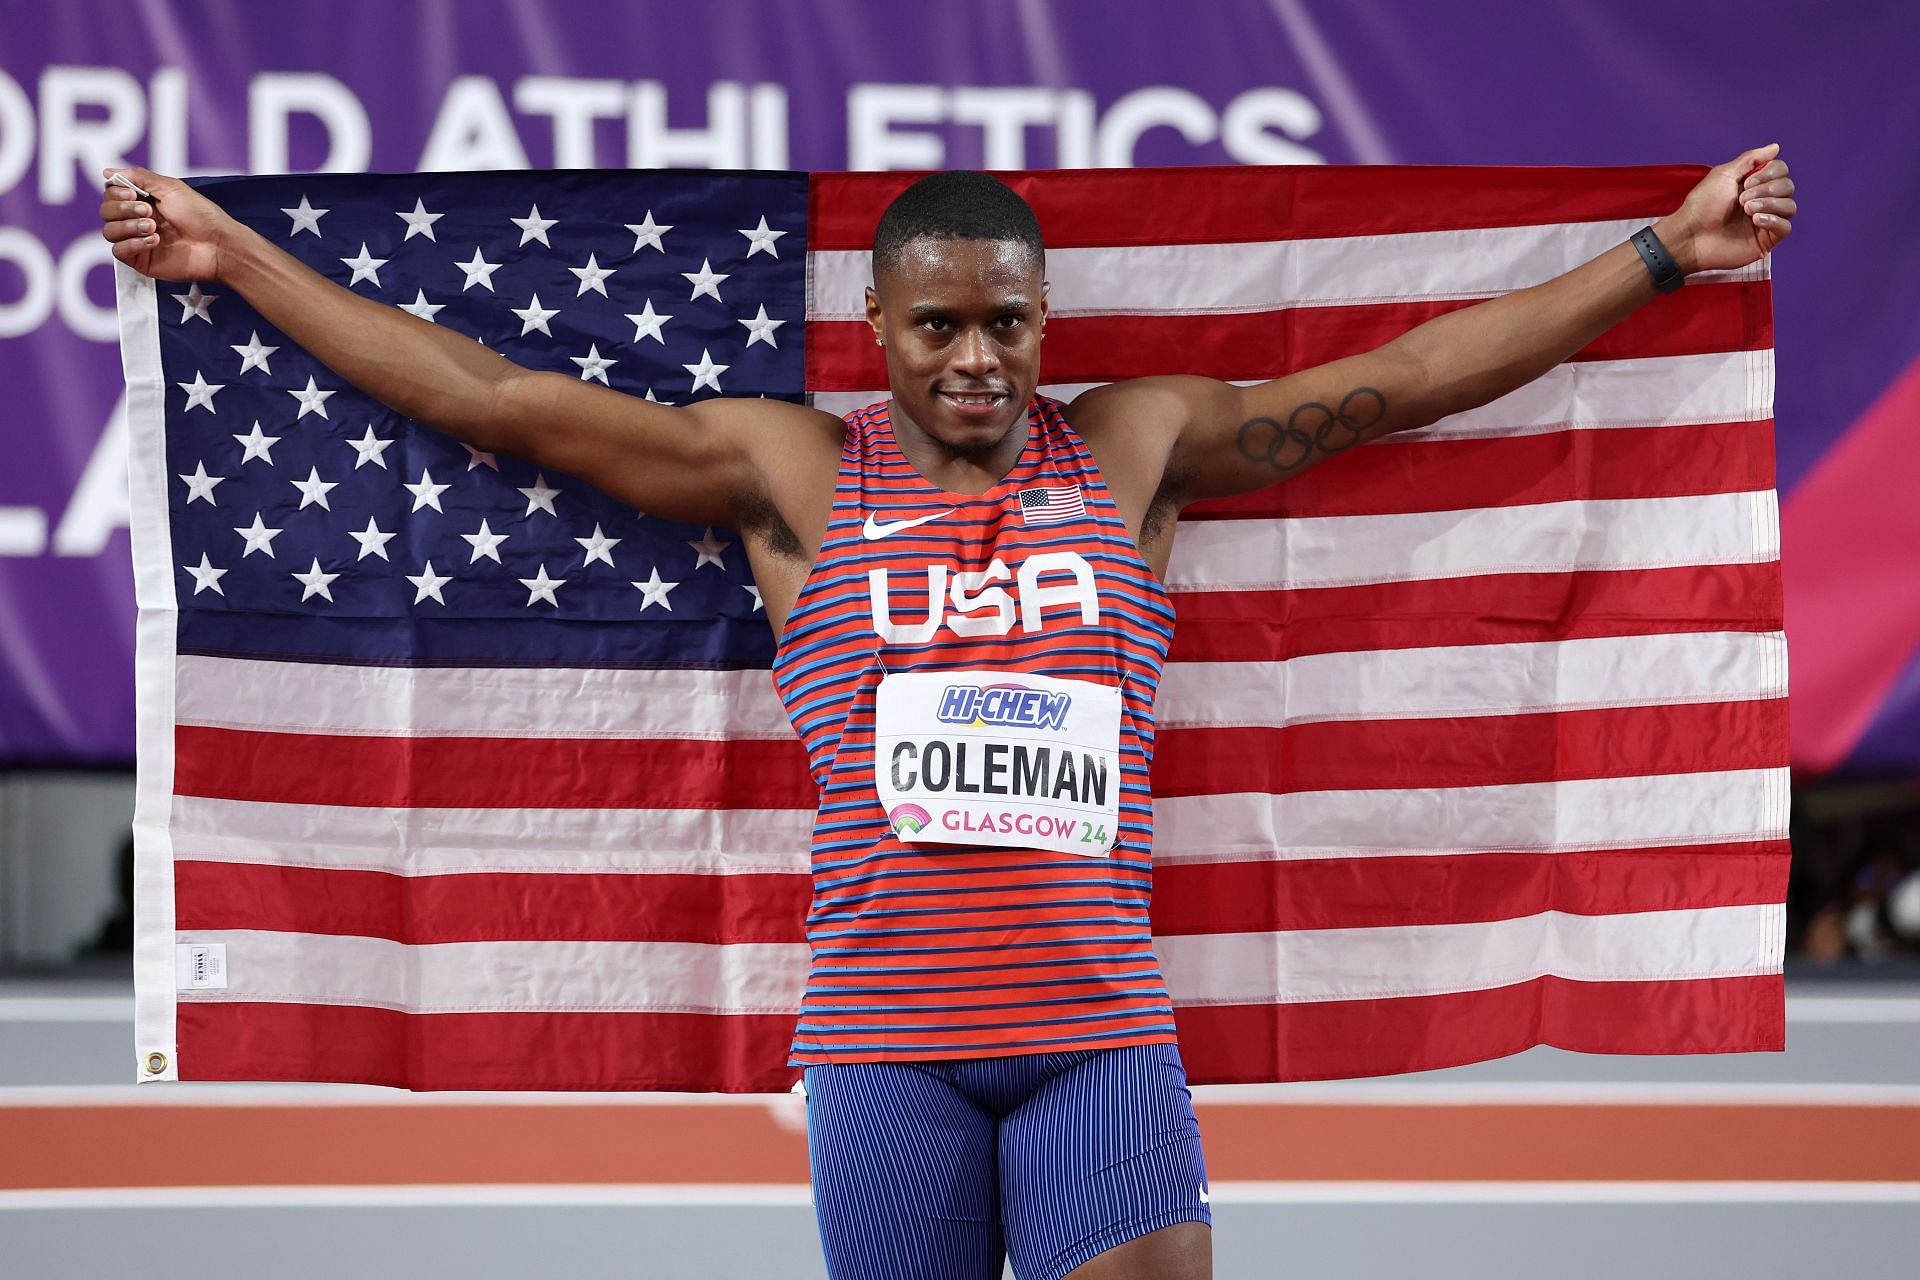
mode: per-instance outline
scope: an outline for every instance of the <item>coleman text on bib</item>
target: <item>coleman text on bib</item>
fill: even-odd
[[[1117,838],[1120,784],[1118,750],[1121,703],[1118,688],[1087,681],[991,670],[885,674],[879,686],[876,710],[875,786],[896,835],[905,842],[1010,846],[1104,857]]]

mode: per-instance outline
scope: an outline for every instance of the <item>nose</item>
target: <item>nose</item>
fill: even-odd
[[[950,367],[957,373],[976,380],[984,378],[998,368],[998,360],[995,345],[984,330],[979,328],[968,328],[963,333],[954,351]]]

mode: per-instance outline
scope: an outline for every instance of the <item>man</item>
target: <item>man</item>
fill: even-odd
[[[101,211],[117,258],[158,279],[220,281],[348,381],[405,415],[475,446],[576,475],[650,514],[741,529],[779,646],[773,677],[820,786],[808,931],[813,960],[791,1057],[806,1073],[815,1192],[829,1268],[834,1277],[997,1277],[1006,1251],[1022,1277],[1200,1277],[1210,1273],[1209,1207],[1199,1141],[1149,929],[1152,701],[1174,618],[1162,587],[1178,512],[1189,503],[1263,488],[1356,445],[1485,403],[1541,375],[1688,272],[1746,266],[1787,236],[1796,208],[1786,166],[1768,146],[1721,165],[1651,231],[1548,283],[1438,318],[1376,350],[1248,388],[1184,376],[1133,380],[1090,391],[1068,406],[1035,397],[1048,307],[1043,246],[1033,212],[997,179],[959,172],[922,179],[890,206],[876,231],[867,318],[887,356],[891,400],[843,419],[783,402],[717,399],[670,409],[560,375],[525,371],[461,337],[330,284],[175,180],[131,169],[151,202],[110,184]]]

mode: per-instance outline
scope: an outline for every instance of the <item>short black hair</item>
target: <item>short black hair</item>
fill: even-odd
[[[1010,241],[1026,247],[1044,266],[1044,246],[1037,217],[1026,201],[998,178],[978,171],[948,171],[928,175],[913,183],[887,207],[876,228],[872,257],[874,275],[897,264],[907,244],[917,239]]]

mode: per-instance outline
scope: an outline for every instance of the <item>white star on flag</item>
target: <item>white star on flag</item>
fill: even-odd
[[[557,608],[556,592],[559,587],[566,585],[566,580],[549,578],[543,564],[538,567],[537,576],[531,579],[525,578],[517,579],[521,584],[529,589],[528,608],[542,599]]]
[[[317,503],[324,509],[331,510],[327,494],[331,489],[338,486],[338,482],[325,482],[317,475],[317,467],[311,467],[309,476],[304,480],[289,481],[303,494],[298,510]]]
[[[257,551],[263,552],[270,558],[274,558],[271,541],[283,531],[279,528],[270,528],[265,526],[261,514],[257,512],[251,525],[246,527],[234,527],[234,532],[242,536],[246,543],[243,553],[243,559]]]
[[[548,486],[542,473],[537,473],[535,485],[531,487],[521,487],[517,490],[529,500],[524,515],[531,515],[537,510],[543,510],[550,515],[557,515],[553,505],[553,499],[563,491]]]
[[[362,531],[348,531],[349,535],[359,543],[360,549],[356,559],[364,559],[369,555],[375,555],[384,560],[390,559],[385,549],[386,543],[397,536],[397,532],[381,532],[374,518],[370,517],[366,529]]]
[[[468,541],[473,549],[469,563],[476,563],[482,557],[492,559],[496,564],[501,563],[497,550],[498,546],[511,536],[492,533],[484,517],[477,533],[458,535],[464,540]]]
[[[552,248],[546,234],[547,230],[557,224],[556,220],[542,218],[536,204],[531,209],[528,217],[509,219],[517,226],[521,228],[522,234],[519,245],[523,246],[533,240],[538,240],[542,245]]]
[[[544,308],[535,292],[526,308],[513,308],[512,313],[524,322],[520,337],[536,330],[549,337],[553,336],[548,324],[549,320],[559,314],[559,310]]]
[[[311,206],[307,196],[303,193],[297,208],[288,208],[280,210],[293,220],[291,229],[288,233],[289,239],[304,230],[309,231],[317,237],[321,235],[319,224],[319,219],[330,211],[326,209],[316,209]]]
[[[193,593],[196,597],[203,590],[211,589],[217,594],[224,596],[224,590],[219,584],[220,577],[230,571],[211,566],[208,555],[204,552],[198,565],[182,565],[181,568],[193,576],[195,585]]]
[[[584,267],[566,269],[578,278],[579,282],[576,296],[582,296],[590,290],[597,292],[604,297],[609,296],[603,282],[614,273],[616,269],[599,267],[596,256],[590,253],[588,261]]]
[[[437,238],[433,230],[433,224],[446,215],[426,212],[422,199],[417,198],[413,211],[396,211],[396,216],[400,217],[407,225],[407,230],[403,239],[403,244],[418,234],[437,242]]]
[[[465,262],[456,262],[455,266],[466,275],[462,288],[463,292],[477,284],[493,292],[491,276],[503,264],[486,262],[480,249],[476,246],[472,260]]]
[[[214,412],[213,397],[224,388],[225,384],[210,384],[205,381],[203,372],[196,371],[196,376],[192,383],[177,383],[176,385],[187,394],[187,399],[183,412],[191,411],[194,407],[203,407],[210,413]]]
[[[400,309],[409,313],[430,323],[437,323],[435,317],[439,311],[445,309],[446,304],[431,304],[426,300],[423,289],[416,289],[416,297],[412,302],[400,304]]]
[[[751,594],[753,602],[751,612],[757,612],[762,610],[764,606],[761,590],[757,585],[745,584],[742,589]]]
[[[443,511],[438,496],[452,486],[445,484],[437,484],[431,480],[430,471],[423,468],[421,479],[418,483],[402,485],[414,494],[414,502],[411,510],[416,512],[428,505],[437,511]]]
[[[412,603],[418,604],[429,598],[442,605],[446,604],[440,589],[453,580],[450,575],[437,575],[430,560],[427,560],[420,575],[404,575],[408,581],[416,587],[416,595]]]
[[[333,390],[321,390],[317,388],[314,377],[310,374],[305,388],[286,392],[299,400],[300,407],[296,417],[296,422],[303,418],[311,411],[324,419],[329,417],[324,401],[337,393]]]
[[[726,364],[718,364],[712,361],[709,351],[703,347],[701,359],[697,364],[682,364],[694,378],[692,391],[696,393],[704,384],[719,393],[722,389],[717,376],[732,367]]]
[[[673,229],[671,225],[660,225],[655,223],[650,209],[641,224],[625,224],[627,229],[635,234],[636,240],[632,251],[636,253],[643,247],[650,246],[664,253],[662,238],[665,233]]]
[[[187,293],[171,295],[184,307],[179,322],[183,324],[191,318],[198,318],[211,325],[210,306],[221,296],[202,293],[199,282],[193,282]]]
[[[771,347],[778,347],[773,331],[788,322],[781,320],[772,320],[767,315],[765,306],[761,304],[756,317],[737,321],[748,329],[749,336],[746,344],[749,348],[757,342],[764,342]]]
[[[749,244],[747,255],[748,259],[762,251],[777,259],[778,255],[775,242],[788,232],[770,230],[764,215],[759,220],[758,227],[753,229],[740,229],[739,233],[748,238]]]
[[[657,565],[651,571],[649,580],[645,582],[633,581],[632,585],[643,592],[642,611],[656,603],[671,613],[672,607],[667,594],[680,584],[676,582],[665,582],[660,577]]]
[[[582,380],[598,380],[604,385],[610,385],[605,372],[619,361],[613,358],[601,357],[598,352],[597,344],[593,344],[586,357],[570,357],[571,361],[580,367]]]
[[[341,575],[337,573],[328,574],[322,571],[317,558],[313,558],[309,571],[289,575],[303,585],[302,602],[317,594],[330,602],[334,601],[330,589],[330,583]]]
[[[699,298],[703,293],[712,297],[717,301],[723,301],[718,286],[731,276],[713,272],[709,260],[704,258],[699,272],[689,273],[681,273],[693,286],[689,301]]]
[[[218,506],[213,496],[214,488],[227,477],[210,476],[205,472],[204,461],[199,461],[193,474],[181,474],[178,478],[185,482],[188,488],[188,494],[185,505],[191,505],[195,500],[203,499],[211,506]]]
[[[725,566],[721,555],[732,543],[716,539],[712,527],[707,527],[703,540],[697,541],[689,541],[687,545],[696,551],[698,557],[694,569],[710,564],[724,571]]]
[[[366,463],[371,462],[385,470],[387,466],[383,458],[384,451],[396,443],[395,439],[380,440],[375,437],[373,427],[369,424],[362,439],[346,441],[356,452],[354,467],[356,471]]]
[[[253,424],[251,432],[246,434],[234,434],[232,438],[243,446],[242,464],[257,457],[266,460],[270,466],[274,465],[270,453],[272,446],[280,441],[281,437],[265,435],[257,419]]]
[[[483,465],[498,473],[499,469],[495,453],[484,451],[464,442],[460,442],[469,455],[468,472]]]
[[[585,556],[582,567],[589,565],[597,559],[603,561],[611,567],[615,567],[610,554],[611,549],[624,540],[620,538],[609,538],[604,535],[601,525],[596,521],[591,538],[573,538],[584,548]]]
[[[242,345],[231,345],[231,349],[243,357],[243,362],[239,372],[242,376],[251,369],[258,368],[270,375],[271,371],[268,361],[270,356],[281,349],[277,346],[263,345],[256,330],[250,333],[249,343]]]
[[[367,245],[363,240],[357,257],[342,257],[339,261],[352,269],[352,276],[347,283],[349,287],[364,279],[369,280],[379,289],[381,283],[378,276],[378,268],[386,264],[389,260],[371,257]]]
[[[636,325],[633,341],[637,344],[642,338],[649,337],[665,346],[666,341],[661,331],[663,325],[673,317],[669,314],[656,313],[650,299],[645,302],[642,313],[628,313],[624,318]]]

